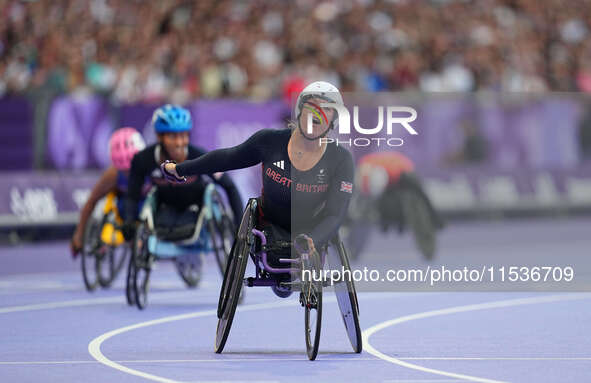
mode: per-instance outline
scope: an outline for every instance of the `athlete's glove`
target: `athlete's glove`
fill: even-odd
[[[165,179],[170,182],[175,183],[181,183],[186,182],[186,177],[180,177],[176,171],[171,172],[166,169],[166,165],[170,163],[176,164],[176,162],[174,161],[167,160],[161,164],[160,167],[161,172]]]
[[[297,252],[301,254],[302,253],[311,253],[315,252],[315,247],[312,238],[305,234],[300,234],[295,238],[294,242],[294,246]]]

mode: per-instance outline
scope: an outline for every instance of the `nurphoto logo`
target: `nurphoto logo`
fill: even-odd
[[[377,126],[370,128],[365,128],[360,125],[359,120],[359,108],[356,104],[353,108],[353,125],[356,132],[362,135],[370,136],[380,134],[386,125],[386,133],[389,137],[395,131],[394,127],[402,127],[409,135],[418,135],[418,132],[411,126],[411,122],[415,121],[417,117],[417,112],[414,108],[406,106],[378,106],[378,119]],[[380,137],[360,137],[353,139],[344,140],[336,138],[322,137],[319,144],[335,142],[338,145],[348,144],[350,146],[358,146],[360,147],[369,146],[373,143],[378,146],[382,143],[394,147],[402,146],[404,142],[403,138],[395,137],[388,138]],[[320,108],[331,108],[335,109],[338,115],[338,131],[340,135],[347,135],[351,134],[351,116],[347,107],[341,104],[324,102],[320,104]],[[308,134],[313,134],[313,117],[318,113],[309,113],[307,120],[307,130]],[[384,123],[384,113],[386,122]]]

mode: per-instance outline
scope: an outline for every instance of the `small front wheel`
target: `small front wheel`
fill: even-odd
[[[179,256],[175,258],[175,265],[178,273],[181,278],[185,283],[187,287],[192,288],[196,288],[201,280],[202,274],[202,261],[201,254],[190,254],[186,255]]]
[[[139,309],[144,309],[147,305],[147,296],[149,288],[149,279],[153,260],[148,248],[148,241],[150,233],[145,222],[141,222],[138,226],[134,240],[134,250],[133,254],[134,264],[134,278],[133,282],[135,298],[135,303]]]
[[[132,253],[129,258],[127,274],[126,283],[126,298],[128,305],[136,305],[135,284],[135,275],[136,277],[135,264],[134,252],[132,249]]]

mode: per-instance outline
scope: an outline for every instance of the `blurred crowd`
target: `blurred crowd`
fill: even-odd
[[[9,92],[21,93],[42,87],[72,93],[101,92],[116,102],[158,102],[166,100],[182,103],[195,98],[237,97],[262,100],[274,97],[286,97],[304,82],[320,78],[337,83],[344,91],[391,91],[404,90],[458,92],[481,90],[504,91],[591,91],[591,0],[276,0],[254,1],[232,0],[171,0],[153,1],[131,0],[44,0],[34,1],[0,0],[0,95]]]

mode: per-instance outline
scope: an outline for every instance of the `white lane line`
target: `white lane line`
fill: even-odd
[[[132,369],[109,359],[103,354],[100,348],[103,342],[112,337],[128,331],[159,324],[188,319],[217,315],[217,310],[208,310],[166,317],[158,319],[142,322],[110,331],[99,336],[92,340],[88,346],[88,350],[92,357],[101,363],[107,366],[132,375],[159,382],[166,383],[178,383],[178,381]],[[237,312],[261,310],[272,308],[293,307],[297,307],[298,300],[294,299],[288,299],[273,303],[263,303],[237,307]],[[401,293],[369,293],[364,296],[364,300],[371,299],[379,299],[404,296],[409,294]],[[330,297],[323,300],[324,303],[329,303],[336,302],[336,297]],[[296,360],[304,360],[303,356],[302,358]],[[277,358],[272,361],[277,361]]]
[[[591,360],[591,357],[407,357],[403,358],[397,358],[403,360],[436,360],[459,361],[468,361],[472,360],[477,361],[587,361]]]
[[[79,281],[47,281],[17,280],[15,281],[0,281],[0,295],[11,295],[21,293],[28,293],[40,291],[42,292],[53,291],[84,291],[84,288]],[[185,287],[181,280],[160,280],[150,284],[150,289],[160,289],[164,290],[181,289]],[[217,283],[205,281],[200,281],[199,288],[210,288],[218,285]],[[121,283],[111,285],[110,289],[114,290],[119,289],[125,289],[125,284]]]
[[[56,365],[79,364],[95,364],[99,362],[92,360],[80,361],[72,360],[70,361],[29,361],[31,362],[23,361],[14,361],[0,362],[0,365]]]
[[[61,301],[57,301],[42,303],[3,307],[0,307],[0,314],[18,312],[51,309],[70,307],[85,306],[125,302],[124,296],[110,296],[112,297],[94,298]],[[151,297],[160,298],[180,297],[187,295],[201,297],[212,297],[217,301],[219,292],[211,290],[191,290],[185,289],[181,286],[177,286],[175,291],[156,291],[151,293]],[[260,295],[265,292],[262,289],[249,292],[249,295]],[[150,283],[150,287],[159,286],[158,282],[154,284]],[[199,287],[207,286],[211,286],[202,282]],[[6,292],[0,292],[0,295],[11,295]],[[82,291],[79,287],[77,291]],[[389,294],[390,296],[399,294]]]
[[[195,381],[183,382],[186,383],[280,383],[280,381],[266,380],[216,380],[214,381]]]
[[[53,289],[66,287],[66,284],[58,281],[5,281],[0,281],[0,290],[5,289],[21,289],[25,290],[34,289]]]
[[[171,363],[200,363],[251,362],[271,362],[294,361],[303,361],[302,357],[297,358],[234,358],[212,359],[189,359],[167,360],[124,360],[114,361],[117,363],[124,363],[128,364],[137,363],[143,363],[156,364],[160,363],[164,364]],[[96,360],[72,360],[70,361],[12,361],[0,362],[0,365],[53,365],[76,364],[99,364],[100,362]],[[354,361],[372,361],[383,362],[379,359],[375,358],[367,358],[357,357],[353,359],[323,357],[322,361],[345,361],[349,362]]]
[[[204,363],[265,362],[286,362],[301,361],[303,358],[235,358],[213,359],[174,359],[118,360],[114,363]],[[566,361],[570,362],[577,361],[591,361],[591,357],[561,357],[557,358],[547,357],[535,358],[537,357],[516,357],[512,358],[506,357],[426,357],[411,357],[409,358],[397,358],[401,360],[457,360],[496,361]],[[96,360],[45,360],[43,361],[20,361],[0,362],[0,365],[28,365],[75,364],[99,364],[100,362]],[[321,361],[352,362],[384,362],[378,358],[368,358],[358,357],[349,359],[339,358],[323,357]],[[388,382],[397,382],[405,380],[388,380]],[[436,379],[437,382],[442,382],[447,380]]]
[[[403,361],[401,358],[395,358],[387,355],[377,350],[370,344],[369,339],[375,333],[388,327],[415,320],[458,313],[524,305],[555,302],[560,301],[577,300],[591,298],[591,294],[587,293],[570,294],[523,298],[460,306],[453,307],[408,315],[382,322],[367,329],[362,333],[364,346],[365,351],[385,361],[405,367],[416,370],[459,379],[477,382],[488,383],[501,383],[501,381],[478,377],[450,372],[424,367]]]
[[[450,379],[400,379],[396,380],[385,380],[381,382],[383,383],[452,383],[465,382],[464,380]]]
[[[124,296],[113,296],[111,297],[95,298],[61,301],[57,301],[44,303],[24,305],[4,307],[0,307],[0,314],[29,311],[60,308],[97,305],[115,303],[126,303]],[[190,293],[194,294],[196,293],[189,290],[178,290],[180,291],[168,292],[154,292],[152,296],[159,299],[163,298],[165,299],[173,297],[180,297],[184,295],[188,295]],[[198,294],[201,295],[212,295],[209,293],[205,294]]]
[[[124,302],[124,297],[118,296],[116,297],[95,298],[89,299],[84,299],[63,301],[35,304],[15,306],[0,308],[0,314],[28,311],[50,309],[81,306],[95,305]]]
[[[109,359],[103,354],[100,348],[103,342],[112,337],[128,331],[150,326],[176,321],[209,316],[213,316],[217,315],[217,310],[202,311],[172,316],[166,317],[160,319],[147,321],[124,327],[110,331],[99,336],[94,339],[89,343],[88,348],[90,355],[98,361],[107,366],[129,374],[162,383],[178,383],[178,381],[143,372],[138,370],[132,369]],[[250,311],[286,307],[294,307],[297,301],[293,299],[271,303],[264,303],[238,307],[236,311]]]
[[[591,361],[591,357],[403,357],[397,359],[404,360],[431,360],[460,361]],[[302,357],[296,358],[279,358],[234,358],[212,359],[182,359],[160,360],[124,360],[114,361],[117,363],[124,363],[128,364],[139,363],[159,364],[176,363],[204,363],[247,362],[271,362],[294,361],[301,361]],[[53,365],[76,364],[99,364],[100,362],[96,360],[72,360],[68,361],[0,361],[0,365]],[[384,362],[378,358],[357,357],[348,359],[340,358],[323,357],[322,361],[336,361],[357,362],[361,361],[365,362],[369,361]],[[448,380],[437,379],[436,381],[446,381]],[[390,381],[405,381],[403,380],[387,380]],[[424,382],[430,380],[420,380]]]

